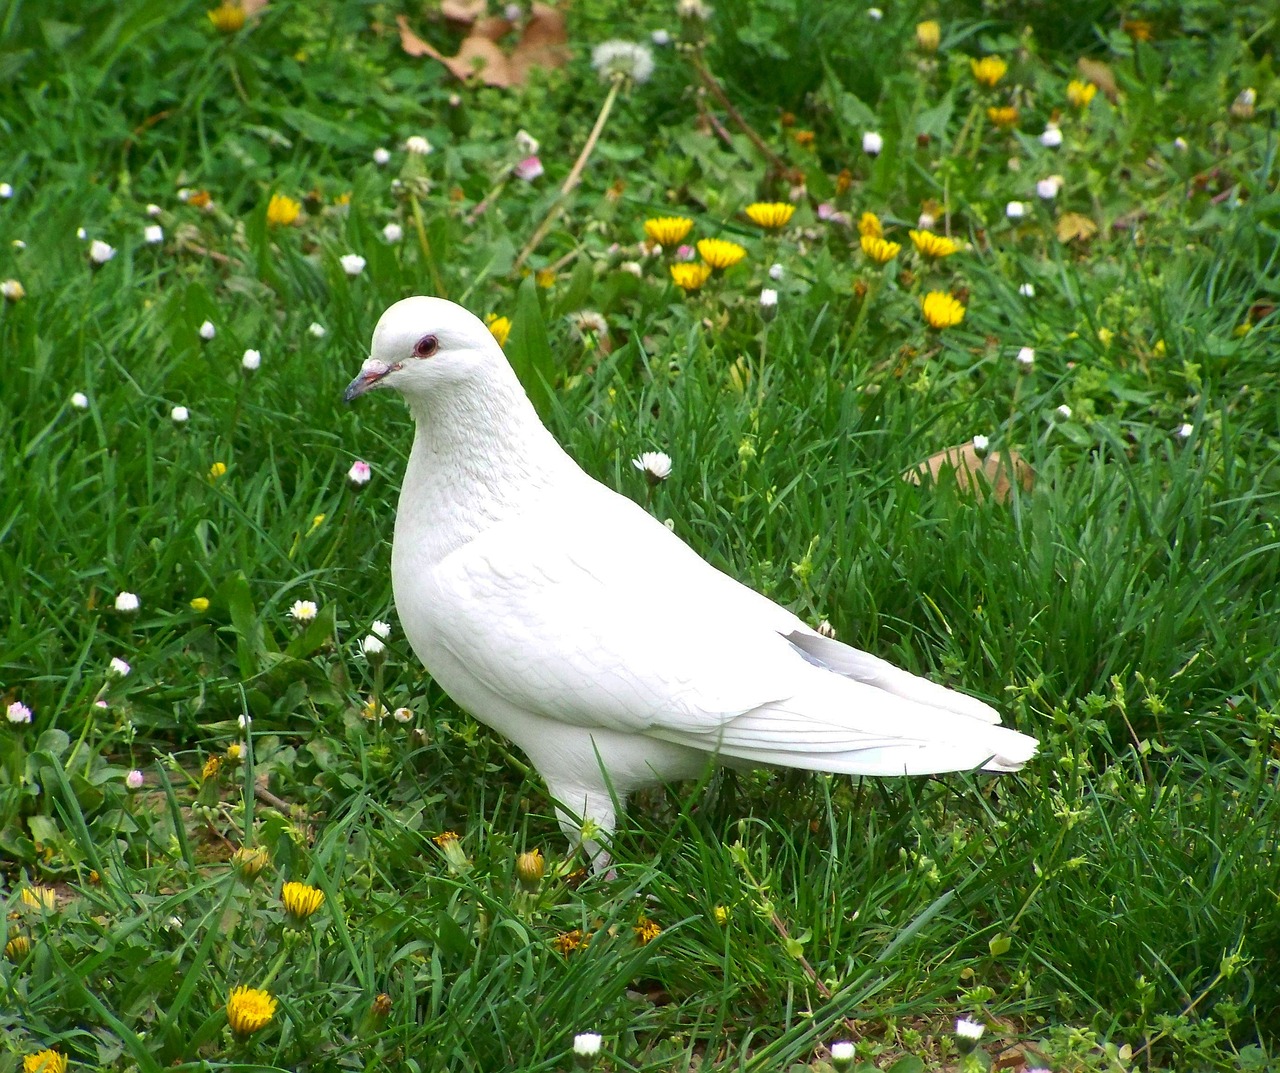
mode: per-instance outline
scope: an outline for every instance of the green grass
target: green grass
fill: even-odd
[[[586,58],[603,38],[702,34],[663,5],[587,1],[569,14],[572,63],[513,92],[461,86],[399,50],[395,15],[448,48],[460,37],[413,5],[274,2],[241,33],[220,36],[197,4],[11,4],[0,16],[0,182],[0,279],[19,279],[27,296],[0,304],[0,698],[31,707],[33,723],[0,725],[0,888],[13,941],[0,964],[0,1073],[52,1046],[79,1068],[565,1069],[577,1031],[604,1033],[602,1068],[642,1071],[826,1068],[826,1044],[852,1038],[865,1069],[986,1068],[1008,1047],[1050,1069],[1264,1069],[1280,1047],[1279,859],[1280,411],[1274,390],[1280,234],[1273,56],[1280,30],[1266,5],[1148,4],[1122,14],[1151,24],[1151,41],[1134,40],[1107,6],[949,9],[937,55],[916,51],[913,25],[933,11],[895,5],[875,24],[860,6],[726,0],[709,25],[706,65],[788,174],[770,165],[675,48],[658,48],[654,80],[624,92],[568,209],[528,262],[551,286],[524,283],[513,259],[553,203],[605,95]],[[857,781],[789,773],[724,774],[639,796],[617,838],[613,878],[574,875],[541,783],[507,744],[460,713],[422,671],[396,627],[379,671],[358,654],[372,621],[394,621],[388,542],[411,423],[393,399],[339,402],[386,304],[439,288],[477,312],[514,318],[508,352],[521,369],[551,357],[547,423],[587,471],[646,505],[712,562],[856,645],[991,700],[1043,747],[1019,777]],[[645,218],[672,212],[748,248],[745,262],[689,296],[637,248]],[[1007,500],[902,479],[921,459],[980,434],[1027,459],[1036,481]],[[266,986],[281,1003],[270,1026],[243,1042],[225,1024],[229,989]],[[887,270],[869,264],[851,227],[819,218],[824,202],[850,221],[874,211],[905,250]],[[1080,55],[1109,64],[1120,94],[1077,111],[1065,98]],[[932,267],[917,260],[905,235],[926,210],[966,248]],[[507,176],[519,127],[541,139],[545,178],[507,181],[480,216],[468,216]],[[778,236],[763,236],[740,212],[753,199],[786,199],[801,179],[795,218]],[[278,894],[285,879],[317,884],[327,900],[310,922],[287,921]],[[963,296],[963,324],[930,332],[918,304],[929,289]],[[993,52],[1012,62],[995,92],[977,91],[967,57]],[[672,455],[672,478],[650,490],[629,460],[650,448]],[[515,855],[537,846],[549,862],[536,892],[519,887]],[[270,867],[248,882],[227,861],[238,846],[264,846]],[[988,1025],[978,1051],[961,1057],[951,1027],[959,1015]],[[267,225],[272,192],[305,202],[297,226]],[[1070,211],[1098,226],[1089,241],[1059,241],[1054,226]],[[987,104],[1018,104],[1015,132],[991,130]],[[608,342],[574,329],[582,309],[606,316]],[[77,227],[119,251],[95,270]],[[32,884],[57,887],[56,913],[23,903]],[[147,203],[159,204],[164,243],[143,242]],[[373,696],[412,721],[364,719]],[[417,162],[399,148],[414,133],[436,146]],[[1057,115],[1065,144],[1045,149],[1037,135]],[[1252,117],[1229,111],[1246,85],[1258,90]],[[288,614],[297,599],[321,607],[306,629]],[[345,481],[354,459],[374,465],[366,488]],[[212,212],[178,200],[180,188],[210,192]],[[1050,173],[1065,180],[1052,203],[1033,190]],[[761,316],[760,288],[779,290],[776,319]],[[121,590],[141,596],[135,617],[113,610]],[[870,128],[887,143],[877,159],[860,151]],[[348,278],[337,259],[351,251],[368,265]],[[258,372],[240,369],[245,348],[263,352]]]

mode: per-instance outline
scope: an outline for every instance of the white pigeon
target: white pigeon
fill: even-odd
[[[1005,727],[993,708],[816,632],[795,615],[714,568],[641,507],[586,475],[544,427],[501,349],[483,322],[456,304],[433,297],[411,297],[389,307],[373,332],[372,353],[345,392],[347,402],[376,387],[402,393],[417,425],[395,520],[392,567],[395,604],[406,635],[428,672],[459,706],[521,747],[544,778],[570,843],[581,842],[597,866],[607,858],[599,844],[615,827],[615,808],[637,787],[698,776],[710,757],[738,767],[779,766],[857,775],[887,776],[968,770],[1015,771],[1036,753],[1037,740]]]

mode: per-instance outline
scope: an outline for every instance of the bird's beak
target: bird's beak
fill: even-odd
[[[360,372],[347,387],[343,396],[344,402],[349,403],[374,387],[391,372],[397,369],[400,365],[389,365],[370,357],[363,364]]]

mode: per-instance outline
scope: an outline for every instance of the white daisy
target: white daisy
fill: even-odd
[[[672,460],[665,452],[651,451],[643,453],[632,460],[633,467],[642,472],[649,483],[655,485],[666,479],[670,474],[672,467]]]
[[[341,267],[346,274],[353,277],[359,275],[364,269],[367,263],[365,258],[355,253],[349,253],[340,257]]]

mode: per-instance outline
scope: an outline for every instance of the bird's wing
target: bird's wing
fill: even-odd
[[[737,715],[788,695],[790,673],[804,660],[782,634],[800,624],[794,616],[711,567],[635,505],[611,495],[592,498],[581,511],[564,504],[493,527],[433,567],[426,593],[435,640],[487,687],[524,710],[575,725],[641,732],[662,727],[706,732]]]

